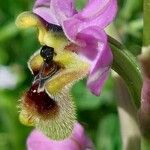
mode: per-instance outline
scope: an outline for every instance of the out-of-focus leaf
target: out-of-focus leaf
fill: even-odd
[[[79,10],[83,8],[87,1],[88,0],[77,0],[75,1],[77,9]]]
[[[120,129],[119,126],[119,120],[117,116],[118,115],[112,114],[109,115],[105,117],[101,120],[100,120],[97,133],[96,146],[97,144],[97,150],[121,150],[121,138],[119,130]]]
[[[108,105],[112,105],[114,103],[113,94],[113,85],[112,80],[110,77],[109,79],[106,83],[100,95],[101,96],[96,96],[94,95],[88,90],[86,86],[86,82],[85,80],[83,81],[78,82],[73,88],[73,95],[77,105],[80,110],[91,110],[96,109],[103,105],[103,104]]]
[[[5,64],[8,60],[9,57],[7,52],[2,48],[0,48],[0,65],[3,64]]]
[[[15,21],[8,23],[0,29],[0,42],[2,42],[13,37],[14,36],[18,33],[18,30],[14,22]]]

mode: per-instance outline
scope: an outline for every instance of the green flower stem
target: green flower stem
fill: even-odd
[[[113,59],[114,57],[112,68],[115,71],[123,78],[127,86],[132,98],[133,102],[138,110],[138,108],[140,107],[141,87],[142,87],[142,78],[139,66],[138,67],[138,63],[135,57],[128,51],[127,51],[125,47],[120,44],[120,43],[113,39],[114,38],[109,37],[109,43],[113,53]]]
[[[146,46],[150,45],[150,0],[144,0],[144,14],[143,12],[144,17],[144,21],[143,36],[143,42],[144,46]]]

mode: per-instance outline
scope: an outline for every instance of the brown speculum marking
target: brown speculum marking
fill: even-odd
[[[33,84],[29,90],[29,91],[26,92],[24,101],[25,103],[25,104],[29,110],[29,111],[33,111],[30,113],[35,113],[41,117],[45,119],[50,117],[54,118],[57,112],[58,112],[58,108],[57,103],[44,91],[46,90],[44,90],[40,92],[38,92],[38,85],[39,87],[38,83],[34,83],[36,84]]]

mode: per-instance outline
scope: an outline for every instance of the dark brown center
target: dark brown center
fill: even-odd
[[[25,103],[28,108],[35,113],[36,113],[43,118],[45,118],[45,119],[50,116],[53,117],[55,116],[58,111],[58,107],[56,102],[44,91],[46,90],[39,92],[38,93],[38,88],[39,84],[38,83],[34,83],[36,84],[33,84],[29,90],[29,91],[26,92],[25,99]]]

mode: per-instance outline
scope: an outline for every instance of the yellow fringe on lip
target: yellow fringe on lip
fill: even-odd
[[[19,115],[19,119],[21,123],[27,126],[35,126],[35,120],[33,120],[31,116],[33,115],[29,116],[29,115],[27,111],[25,111],[21,106],[20,109],[22,109]]]

